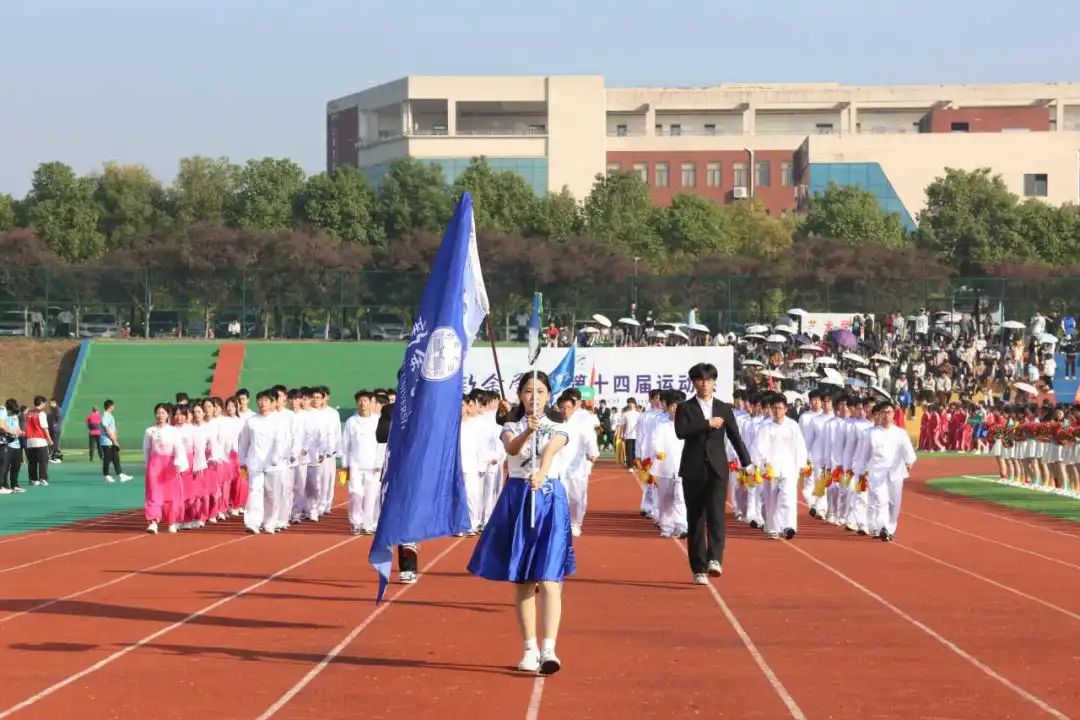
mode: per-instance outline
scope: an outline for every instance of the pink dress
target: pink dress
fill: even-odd
[[[184,499],[184,507],[183,522],[193,522],[197,520],[200,498],[199,487],[195,474],[199,467],[194,447],[195,437],[195,427],[191,424],[182,424],[178,429],[183,443],[187,461],[187,469],[181,473],[182,481],[181,485]]]
[[[145,477],[145,498],[144,513],[147,521],[158,521],[170,525],[179,524],[183,518],[183,500],[181,473],[188,465],[180,432],[172,426],[160,426],[154,425],[144,432],[143,451],[146,466]]]

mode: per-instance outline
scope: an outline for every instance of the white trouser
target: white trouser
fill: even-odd
[[[501,465],[490,465],[484,475],[483,511],[482,512],[482,524],[486,525],[490,519],[501,491],[502,481]]]
[[[688,527],[685,500],[681,478],[661,476],[657,478],[657,496],[659,508],[659,525],[662,533],[669,535],[686,533]]]
[[[759,525],[764,525],[763,506],[763,484],[745,488],[746,503],[744,515],[747,522],[755,522]]]
[[[307,497],[306,490],[308,466],[301,463],[293,469],[293,481],[292,505],[289,517],[290,520],[298,520],[306,514],[307,502]]]
[[[870,532],[876,534],[883,528],[890,534],[895,534],[897,528],[902,496],[903,480],[882,479],[875,487],[872,479],[868,500],[868,506],[869,528]]]
[[[319,510],[321,514],[325,514],[329,512],[332,506],[334,491],[334,482],[336,471],[336,462],[334,457],[331,456],[323,459],[319,466],[321,498]]]
[[[470,525],[470,529],[474,530],[478,529],[483,520],[485,474],[478,470],[474,471],[465,471],[464,477],[465,492]]]
[[[858,529],[866,530],[868,527],[868,499],[869,491],[859,492],[853,489],[850,495],[848,508],[847,523],[854,526]],[[853,482],[858,483],[857,477]]]
[[[764,530],[769,533],[780,533],[786,529],[796,529],[797,499],[797,478],[790,479],[779,477],[771,481],[767,481],[758,487],[763,502]]]
[[[832,482],[826,490],[826,515],[830,517],[838,517],[840,508],[841,483],[843,478],[841,476],[841,480]],[[830,468],[830,473],[833,471]]]
[[[310,520],[317,520],[320,514],[320,505],[322,496],[321,481],[321,465],[317,463],[307,466],[306,471],[305,494],[305,509],[307,516]]]
[[[349,500],[349,519],[352,526],[373,532],[377,526],[380,504],[381,487],[380,472],[376,470],[364,470],[350,465],[349,472],[348,490]]]
[[[267,530],[276,530],[278,526],[278,520],[282,499],[283,476],[292,470],[288,468],[266,469],[263,474],[258,489],[253,481],[250,485],[248,506],[245,510],[245,524],[248,528],[255,529],[262,527]]]
[[[246,528],[256,532],[262,526],[266,504],[266,475],[262,472],[251,472],[248,479],[249,489],[248,499],[244,509],[244,523]]]
[[[565,478],[564,483],[568,497],[571,525],[578,528],[582,527],[586,511],[587,504],[588,482],[589,478],[587,472],[579,472]]]
[[[642,492],[642,497],[640,507],[640,511],[647,516],[652,517],[655,511],[655,489],[652,483],[647,482],[643,485]]]
[[[747,507],[747,497],[746,488],[741,485],[738,480],[739,474],[732,471],[729,475],[729,482],[731,497],[731,502],[734,514],[738,517],[746,519]]]
[[[815,486],[816,476],[815,472],[812,471],[806,479],[802,481],[802,485],[801,490],[804,501],[808,507],[814,507],[816,499],[813,495],[813,491]],[[816,466],[811,463],[812,468]],[[801,472],[804,468],[799,468]]]
[[[277,528],[284,528],[288,526],[292,511],[294,500],[294,492],[296,473],[297,467],[288,467],[281,471],[280,476],[280,492],[277,505],[275,517],[275,524]]]

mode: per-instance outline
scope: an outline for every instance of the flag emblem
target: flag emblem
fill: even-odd
[[[462,346],[459,336],[452,327],[439,327],[434,330],[429,339],[421,372],[424,379],[432,381],[441,381],[449,378],[456,374],[461,367],[462,357]]]

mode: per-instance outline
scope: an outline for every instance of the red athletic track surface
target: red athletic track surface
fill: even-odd
[[[376,610],[374,575],[365,561],[370,540],[347,535],[343,507],[319,525],[306,524],[277,536],[245,536],[236,522],[175,536],[145,536],[138,512],[0,542],[0,642],[5,678],[0,684],[0,718],[173,718],[409,718],[636,718],[1024,718],[1080,716],[1080,530],[1074,525],[937,493],[920,482],[927,477],[993,471],[988,459],[921,458],[906,489],[898,542],[885,545],[800,516],[801,532],[793,543],[770,540],[742,525],[731,530],[722,578],[708,588],[691,586],[684,550],[674,541],[658,538],[649,522],[638,517],[639,487],[629,473],[604,464],[594,474],[584,536],[576,542],[579,571],[565,586],[564,623],[558,646],[565,670],[544,682],[511,670],[521,652],[508,587],[472,578],[464,571],[474,540],[447,539],[423,544],[421,581],[415,586],[392,585],[384,605]]]

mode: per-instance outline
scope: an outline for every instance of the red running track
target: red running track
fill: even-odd
[[[1080,647],[1080,533],[1073,525],[940,494],[921,482],[927,477],[991,471],[986,459],[922,458],[905,494],[904,516],[894,545],[862,538],[803,516],[795,542],[774,541],[741,525],[730,529],[724,576],[706,588],[690,585],[684,549],[636,515],[640,491],[631,474],[607,464],[595,472],[585,533],[576,544],[580,570],[565,586],[564,620],[559,647],[565,671],[542,681],[512,670],[520,651],[508,587],[471,578],[464,570],[474,541],[448,538],[423,544],[421,581],[415,586],[391,586],[386,603],[376,609],[374,577],[366,562],[369,539],[350,537],[340,508],[326,521],[273,536],[245,536],[235,521],[190,534],[143,536],[139,518],[125,515],[0,544],[0,636],[7,675],[0,687],[0,718],[458,718],[666,718],[689,714],[712,718],[1061,718],[1080,715],[1075,647]]]

